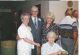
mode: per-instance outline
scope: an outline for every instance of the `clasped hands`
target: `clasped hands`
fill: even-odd
[[[38,43],[35,44],[37,45],[35,46],[40,47],[40,44]]]
[[[60,51],[56,52],[48,55],[67,55],[67,52],[65,51]]]

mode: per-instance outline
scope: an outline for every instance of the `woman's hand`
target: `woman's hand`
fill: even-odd
[[[61,55],[61,51],[56,52],[48,55]]]
[[[38,43],[35,44],[37,45],[35,46],[40,47],[40,44]]]
[[[58,53],[58,55],[61,55],[62,52],[60,51],[56,53]]]
[[[19,37],[20,36],[18,34],[16,38],[18,40],[23,39]]]
[[[64,55],[68,55],[68,52],[66,51],[61,51],[61,54]]]

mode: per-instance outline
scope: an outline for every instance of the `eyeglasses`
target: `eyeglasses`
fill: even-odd
[[[37,11],[31,11],[34,12],[39,12]]]

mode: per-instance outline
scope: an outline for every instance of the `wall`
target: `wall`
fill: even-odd
[[[74,1],[76,2],[73,2],[73,8],[78,10],[78,1]]]

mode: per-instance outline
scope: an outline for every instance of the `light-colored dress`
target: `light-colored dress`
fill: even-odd
[[[17,51],[18,53],[16,54],[21,55],[31,55],[31,49],[35,48],[33,47],[35,46],[31,44],[26,42],[22,39],[21,39],[17,41]],[[31,32],[31,28],[28,26],[26,26],[23,24],[22,23],[18,29],[18,34],[20,38],[25,38],[26,39],[27,38],[33,41],[33,37]]]
[[[55,53],[59,51],[65,51],[63,48],[56,43],[53,44],[53,46],[50,46],[48,42],[44,44],[43,43],[41,50],[41,55],[49,55],[53,53]]]

